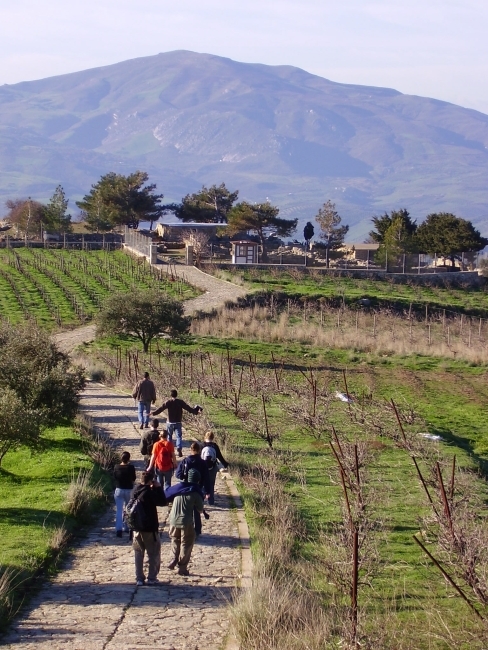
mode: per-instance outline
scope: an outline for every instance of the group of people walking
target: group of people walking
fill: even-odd
[[[183,410],[195,415],[201,412],[202,408],[198,405],[192,407],[178,397],[177,390],[171,389],[170,398],[151,414],[151,404],[155,404],[156,400],[156,391],[154,383],[150,378],[148,372],[145,372],[142,380],[137,383],[133,390],[132,397],[137,401],[138,407],[138,418],[140,429],[149,428],[149,419],[151,415],[155,416],[167,409],[168,416],[167,421],[167,430],[170,440],[174,432],[176,439],[176,448],[179,457],[182,457],[182,416]]]
[[[195,541],[202,533],[201,515],[209,517],[204,507],[205,498],[210,506],[214,504],[215,484],[220,462],[224,469],[228,467],[211,430],[206,433],[203,443],[192,442],[189,455],[178,462],[177,457],[182,457],[182,409],[197,415],[203,409],[199,406],[191,407],[177,397],[177,391],[172,389],[170,398],[151,414],[150,405],[156,400],[156,393],[149,374],[145,373],[144,378],[136,386],[132,394],[138,402],[138,416],[140,429],[147,429],[141,436],[140,450],[145,460],[145,469],[142,473],[140,483],[136,484],[136,471],[130,460],[130,454],[126,451],[121,454],[121,462],[114,467],[116,516],[115,528],[117,537],[122,537],[124,531],[131,534],[135,560],[136,582],[137,586],[157,585],[161,562],[161,541],[157,508],[168,505],[170,509],[169,520],[169,534],[171,541],[171,560],[167,566],[170,570],[177,568],[180,575],[189,575],[188,566]],[[160,431],[158,418],[149,418],[165,410],[169,413],[165,429]],[[132,518],[132,531],[124,515],[127,508],[137,510],[138,516]],[[149,559],[147,577],[144,572],[144,555]],[[171,485],[173,476],[179,479],[175,485]],[[173,443],[173,434],[176,434],[176,448]]]

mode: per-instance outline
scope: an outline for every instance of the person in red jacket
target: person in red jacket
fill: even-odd
[[[147,471],[155,470],[159,482],[164,485],[164,490],[170,489],[173,472],[177,465],[176,456],[173,443],[169,440],[167,431],[163,431],[160,435],[160,439],[153,445],[151,458],[148,466]]]
[[[155,416],[167,409],[168,415],[167,428],[169,439],[172,443],[172,436],[174,432],[176,436],[176,446],[179,457],[182,457],[182,414],[184,410],[194,415],[196,415],[202,412],[202,407],[198,405],[194,407],[189,406],[187,403],[177,397],[177,390],[173,389],[170,394],[170,398],[166,401],[157,409],[151,414]]]

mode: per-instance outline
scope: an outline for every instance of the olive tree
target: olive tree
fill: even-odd
[[[147,291],[129,292],[116,292],[108,298],[97,317],[97,335],[101,336],[106,334],[134,336],[142,342],[144,351],[148,351],[150,343],[154,338],[161,337],[177,338],[189,331],[191,319],[185,316],[182,303],[162,292]]]

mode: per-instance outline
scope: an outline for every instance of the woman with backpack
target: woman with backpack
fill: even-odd
[[[114,498],[116,506],[116,521],[115,525],[117,537],[122,537],[123,527],[127,533],[129,530],[123,521],[123,512],[125,505],[129,502],[131,493],[136,479],[136,474],[135,467],[130,462],[130,452],[124,451],[121,456],[121,463],[116,465],[114,469],[115,489]]]
[[[224,468],[228,468],[228,463],[224,458],[217,443],[214,442],[214,433],[211,431],[207,431],[204,438],[204,441],[201,452],[201,458],[206,462],[209,472],[210,492],[209,490],[208,501],[209,505],[214,505],[214,496],[216,476],[218,471],[218,460],[222,464]]]

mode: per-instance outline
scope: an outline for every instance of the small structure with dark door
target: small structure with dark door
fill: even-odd
[[[259,244],[257,242],[247,241],[234,241],[232,244],[232,264],[257,264],[258,260],[258,248]]]

